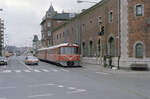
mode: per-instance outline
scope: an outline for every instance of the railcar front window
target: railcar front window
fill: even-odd
[[[78,50],[77,52],[77,48],[71,47],[62,47],[60,52],[62,53],[60,54],[77,54]]]

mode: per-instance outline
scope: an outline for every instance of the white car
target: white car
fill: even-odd
[[[26,56],[25,60],[25,64],[30,65],[38,65],[39,60],[35,57],[33,56]]]

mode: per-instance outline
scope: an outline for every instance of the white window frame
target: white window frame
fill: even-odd
[[[134,13],[136,17],[140,16],[144,16],[144,4],[140,4],[136,4],[134,8]],[[141,5],[142,7],[142,15],[137,15],[137,10],[136,10],[138,5],[139,7]]]

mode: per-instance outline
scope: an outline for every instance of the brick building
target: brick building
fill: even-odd
[[[43,47],[48,47],[53,45],[53,37],[52,30],[54,29],[65,22],[68,21],[73,17],[74,17],[74,14],[62,12],[63,13],[57,13],[54,9],[52,5],[51,5],[47,12],[46,13],[46,14],[42,20],[41,25],[41,29],[42,39],[41,39]]]
[[[102,0],[102,1],[98,3],[90,8],[84,11],[69,21],[62,24],[57,27],[54,28],[52,32],[53,36],[53,45],[65,42],[70,42],[79,44],[79,45],[81,49],[81,55],[83,56],[82,61],[84,62],[98,64],[103,63],[103,56],[111,56],[112,58],[112,65],[116,66],[120,65],[122,67],[128,67],[132,65],[133,64],[146,64],[150,66],[150,42],[149,44],[150,36],[150,0]]]

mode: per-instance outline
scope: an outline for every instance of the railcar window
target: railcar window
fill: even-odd
[[[74,47],[62,47],[61,50],[61,54],[77,54],[78,53],[78,49]]]

